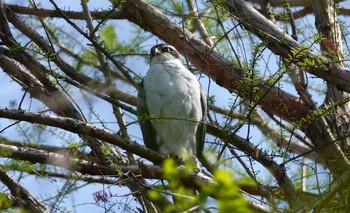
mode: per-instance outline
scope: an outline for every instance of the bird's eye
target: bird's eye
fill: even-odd
[[[164,47],[163,50],[163,52],[171,52],[171,48],[167,47]]]

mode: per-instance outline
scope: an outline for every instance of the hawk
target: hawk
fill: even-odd
[[[206,97],[195,75],[193,74],[185,67],[180,59],[180,55],[173,46],[165,44],[159,44],[152,47],[150,51],[150,67],[140,86],[138,93],[138,114],[145,145],[149,148],[159,153],[169,156],[176,156],[185,162],[191,162],[195,163],[197,168],[200,169],[198,159],[201,155],[203,150],[205,134],[205,122],[207,106],[206,101]]]

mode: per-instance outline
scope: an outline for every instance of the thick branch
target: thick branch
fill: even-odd
[[[69,156],[51,152],[39,150],[31,148],[19,148],[15,146],[0,144],[0,148],[4,151],[0,153],[0,156],[5,157],[10,157],[10,158],[28,161],[34,163],[38,163],[50,165],[55,166],[66,169],[76,171],[82,174],[86,174],[96,176],[115,176],[123,179],[130,176],[127,174],[132,174],[133,177],[141,176],[148,179],[163,179],[163,172],[160,166],[148,165],[142,163],[127,165],[106,165],[100,164],[85,160],[73,158]],[[185,178],[181,179],[182,182],[187,184],[192,187],[197,188],[201,184],[210,183],[214,182],[208,177],[201,173],[197,174],[192,174],[189,178]]]
[[[245,28],[253,33],[266,43],[270,50],[276,54],[288,60],[292,63],[303,66],[304,70],[331,83],[335,84],[339,89],[350,92],[350,70],[340,65],[328,58],[316,54],[300,44],[280,29],[273,23],[267,19],[257,11],[248,3],[242,0],[227,0],[224,2],[231,14],[235,16],[238,20]]]
[[[126,150],[144,157],[152,161],[160,162],[162,158],[159,154],[140,146],[134,142],[121,139],[121,137],[101,128],[69,118],[65,118],[41,115],[33,113],[16,110],[0,109],[0,117],[25,121],[47,125],[58,127],[69,131],[81,134],[86,134],[116,145]],[[217,128],[210,127],[209,130],[215,135],[221,135],[225,141],[231,141],[232,144],[249,155],[252,156],[264,166],[269,169],[283,189],[286,196],[295,196],[295,190],[284,170],[284,169],[267,156],[265,155],[252,144],[237,136],[231,135],[224,131]],[[100,167],[98,171],[108,175],[108,171],[104,171]],[[91,172],[83,171],[81,172],[91,174]],[[0,145],[4,148],[9,145]],[[65,158],[61,160],[65,163]],[[31,160],[30,159],[21,159],[24,160]],[[47,159],[43,159],[40,161],[44,161]],[[56,161],[56,163],[60,163],[60,161]]]
[[[146,158],[147,159],[154,162],[161,162],[163,158],[161,155],[151,150],[145,148],[135,142],[128,140],[123,139],[119,136],[105,129],[74,119],[70,118],[49,116],[43,115],[36,113],[26,112],[19,110],[0,109],[0,117],[30,122],[31,123],[36,123],[56,127],[75,133],[85,135],[99,139],[115,145],[121,147],[121,148]]]
[[[0,153],[0,157],[8,157],[14,159],[29,161],[29,162],[50,165],[78,172],[70,175],[36,170],[30,171],[25,171],[25,172],[36,175],[40,175],[68,179],[73,179],[93,183],[98,183],[120,185],[129,184],[122,181],[130,182],[130,178],[140,177],[150,179],[163,179],[163,171],[159,166],[147,165],[142,163],[127,165],[104,165],[81,159],[77,159],[72,157],[67,154],[56,153],[48,151],[40,150],[33,148],[21,147],[21,148],[11,145],[0,144],[0,149],[4,151]],[[215,183],[211,179],[201,173],[197,174],[191,174],[189,178],[182,178],[180,181],[190,187],[198,188],[203,184]],[[254,195],[262,196],[260,188],[249,184],[240,183],[239,188],[249,194]],[[118,179],[113,179],[113,177],[117,177]],[[215,196],[214,192],[211,196]],[[274,189],[275,192],[278,189]],[[84,175],[79,175],[80,173]]]
[[[141,175],[146,178],[161,178],[161,170],[159,166],[146,165],[141,163],[143,170],[137,165],[105,165],[86,160],[73,158],[68,155],[68,153],[63,154],[40,150],[33,148],[28,148],[18,147],[10,145],[0,144],[0,148],[4,151],[0,154],[3,157],[7,157],[20,160],[28,161],[34,163],[46,164],[79,172],[83,174],[96,175],[113,175],[117,176],[121,174],[117,172],[120,171],[124,174],[125,173],[131,172],[135,175]]]
[[[127,0],[122,5],[122,10],[127,18],[144,29],[151,32],[168,43],[173,45],[194,64],[202,70],[206,74],[220,85],[232,92],[236,91],[240,96],[245,97],[249,92],[249,87],[244,87],[243,76],[244,70],[229,61],[220,55],[190,32],[180,26],[172,19],[168,17],[158,9],[150,4],[143,0]],[[259,81],[256,86],[260,88],[261,94],[261,99],[259,103],[264,108],[274,114],[279,116],[288,121],[297,121],[304,117],[309,113],[308,108],[300,99],[288,93],[273,86],[269,85],[264,81]]]

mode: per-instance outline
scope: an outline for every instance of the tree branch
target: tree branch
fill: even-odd
[[[316,54],[300,44],[283,31],[253,8],[250,4],[242,0],[227,0],[223,2],[229,11],[245,28],[253,33],[266,43],[268,48],[277,55],[279,55],[284,58],[297,65],[301,64],[305,64],[303,67],[306,71],[328,82],[335,84],[338,88],[348,92],[350,92],[350,70],[342,66],[328,58]],[[306,65],[309,64],[306,60],[311,61],[313,65]],[[296,53],[291,52],[296,50]]]
[[[56,10],[47,9],[41,8],[32,8],[15,5],[8,4],[8,7],[13,11],[18,14],[31,15],[45,17],[58,18],[62,18],[61,13]],[[92,18],[97,19],[120,19],[124,18],[123,14],[119,11],[115,11],[111,12],[106,15],[106,11],[101,11],[93,12],[95,11],[90,11]],[[70,19],[83,20],[85,19],[85,15],[83,12],[73,11],[63,11],[68,18]]]
[[[244,82],[243,76],[244,70],[229,61],[220,55],[210,47],[197,38],[189,31],[176,24],[174,20],[168,17],[155,7],[143,0],[127,0],[122,5],[122,10],[129,21],[133,22],[141,27],[162,39],[175,47],[194,64],[217,83],[231,92],[235,91],[239,96],[244,97],[249,93],[248,88],[243,86]],[[261,80],[255,86],[259,88],[261,100],[259,104],[268,111],[288,121],[297,121],[309,114],[309,109],[300,99],[272,85],[268,85],[265,81]],[[286,108],[281,109],[282,105]]]
[[[18,120],[26,121],[32,123],[36,123],[56,127],[75,133],[97,138],[104,141],[141,156],[151,161],[160,163],[164,157],[156,152],[145,148],[135,142],[129,140],[123,139],[119,136],[107,130],[90,124],[85,122],[70,118],[43,115],[36,113],[27,112],[19,110],[0,109],[0,117]]]
[[[324,192],[307,204],[305,205],[305,209],[308,211],[317,210],[321,210],[323,206],[325,206],[334,196],[336,194],[349,189],[350,177],[350,171],[348,170],[346,171],[345,171],[327,187],[327,191]]]
[[[20,148],[15,146],[0,144],[0,148],[4,151],[0,153],[0,156],[27,161],[34,163],[40,163],[59,167],[78,172],[85,175],[86,174],[96,176],[115,176],[123,180],[126,178],[142,176],[143,178],[152,179],[164,179],[163,175],[163,171],[161,167],[152,165],[147,165],[141,162],[134,164],[127,165],[123,164],[119,165],[105,165],[81,159],[77,159],[66,155],[29,148]],[[191,177],[181,178],[182,182],[187,185],[198,189],[199,185],[209,183],[214,183],[210,178],[202,173],[195,174],[193,173],[189,176]],[[180,167],[180,171],[184,169]]]
[[[274,177],[278,183],[281,187],[288,203],[289,203],[292,208],[302,208],[303,203],[300,200],[295,188],[293,184],[289,178],[284,167],[279,165],[272,159],[265,154],[265,152],[259,149],[253,144],[246,140],[236,135],[233,135],[223,130],[207,124],[207,130],[214,135],[220,135],[220,137],[225,143],[230,144],[242,151],[263,165]]]
[[[48,213],[49,211],[45,208],[43,203],[40,201],[28,191],[19,183],[11,178],[4,170],[0,169],[0,179],[10,190],[12,195],[16,198],[19,203],[19,207],[25,208],[27,210],[34,213]]]

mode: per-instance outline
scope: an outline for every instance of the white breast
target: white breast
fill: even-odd
[[[153,64],[144,79],[144,86],[146,93],[147,107],[151,117],[158,118],[160,120],[154,120],[152,123],[157,132],[156,141],[160,146],[160,153],[167,155],[172,154],[182,156],[184,150],[194,155],[196,148],[196,133],[198,126],[198,122],[202,120],[200,86],[196,77],[188,70],[184,66],[180,60],[174,59],[161,64]]]

